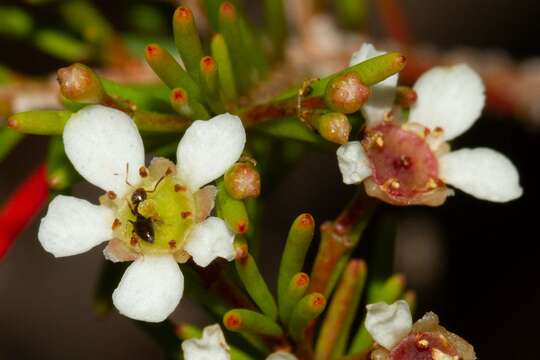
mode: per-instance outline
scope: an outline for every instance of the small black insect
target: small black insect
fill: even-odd
[[[139,213],[138,208],[141,203],[147,199],[147,193],[151,193],[155,191],[160,183],[164,179],[165,175],[158,180],[153,189],[154,190],[146,190],[143,188],[138,188],[132,193],[131,198],[131,204],[128,204],[132,213],[135,217],[135,221],[129,220],[129,221],[133,226],[133,232],[144,241],[150,243],[154,243],[155,239],[155,235],[153,225],[154,220],[150,217],[146,217]]]

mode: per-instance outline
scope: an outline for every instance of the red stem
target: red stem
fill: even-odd
[[[14,241],[20,233],[31,221],[39,212],[45,204],[48,198],[48,189],[46,179],[46,166],[42,164],[25,180],[9,198],[0,211],[0,260],[4,257]]]

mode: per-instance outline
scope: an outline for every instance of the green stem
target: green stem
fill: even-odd
[[[270,318],[264,315],[254,311],[243,309],[233,309],[226,313],[223,318],[223,324],[228,330],[238,332],[244,332],[273,337],[282,337],[283,332],[280,326]]]
[[[218,65],[218,70],[220,87],[224,97],[225,101],[233,101],[237,96],[236,82],[233,70],[233,67],[226,41],[225,40],[222,34],[217,33],[212,37],[211,44],[211,52]]]
[[[274,299],[264,279],[260,273],[256,263],[252,256],[249,254],[242,254],[242,256],[237,256],[235,261],[237,272],[247,291],[256,304],[262,311],[265,315],[274,320],[277,318],[277,307]]]
[[[298,303],[304,296],[309,285],[309,276],[305,273],[298,273],[290,279],[285,295],[280,306],[280,319],[283,324],[287,325],[289,321],[291,315],[295,307]]]
[[[406,66],[406,57],[399,53],[394,52],[382,55],[368,60],[321,79],[313,81],[310,86],[309,96],[323,96],[330,81],[335,78],[350,72],[357,74],[364,85],[370,86],[382,81],[400,71]],[[282,94],[275,98],[276,101],[283,100],[289,98],[296,98],[300,88],[296,88]]]
[[[203,55],[202,46],[192,13],[188,8],[180,6],[176,10],[173,16],[173,30],[175,43],[186,69],[193,79],[197,82],[199,81],[199,63]]]
[[[287,324],[290,313],[286,314],[288,310],[286,305],[289,285],[293,277],[302,270],[306,254],[313,238],[315,222],[312,216],[306,213],[298,216],[293,223],[290,229],[283,253],[278,274],[278,300],[280,312],[280,318],[283,323]]]
[[[326,306],[326,299],[321,293],[311,293],[300,300],[293,310],[290,320],[289,327],[289,334],[295,341],[300,342],[305,338],[305,331],[310,323],[312,321],[320,315]]]
[[[227,192],[223,178],[220,178],[217,182],[218,193],[216,199],[216,207],[219,214],[236,234],[245,234],[249,228],[249,220],[244,202],[240,200],[235,199],[231,196]]]
[[[19,132],[13,130],[9,128],[0,128],[0,162],[6,158],[10,153],[20,142],[25,136]]]

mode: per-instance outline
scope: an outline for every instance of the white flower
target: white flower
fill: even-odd
[[[220,326],[217,324],[205,327],[203,330],[202,338],[198,339],[194,338],[183,341],[181,346],[182,346],[183,355],[185,360],[228,360],[231,358],[229,354],[230,350]],[[297,360],[297,357],[290,353],[281,351],[270,354],[265,360]]]
[[[247,137],[239,117],[228,114],[219,115],[207,121],[196,121],[189,127],[178,145],[176,167],[166,159],[154,159],[148,169],[144,165],[144,149],[142,139],[132,119],[122,111],[97,105],[86,107],[73,115],[66,124],[63,135],[66,154],[77,171],[88,181],[106,191],[108,195],[99,206],[71,196],[57,196],[50,203],[47,214],[41,221],[38,238],[45,250],[58,257],[80,254],[106,241],[111,240],[104,252],[106,257],[113,261],[134,260],[125,273],[113,294],[113,303],[121,313],[134,319],[152,322],[163,321],[177,306],[182,296],[184,280],[177,262],[185,261],[191,256],[198,265],[206,266],[217,257],[234,260],[233,235],[221,218],[207,217],[213,206],[215,187],[201,187],[219,177],[239,159]],[[138,219],[144,219],[151,229],[136,230]],[[134,192],[142,187],[145,199],[135,201]]]
[[[281,351],[270,354],[266,359],[267,360],[297,360],[297,357],[294,355],[288,352],[284,352]]]
[[[412,330],[412,317],[407,302],[402,299],[390,305],[382,302],[366,305],[367,313],[365,323],[366,328],[375,341],[388,350],[390,350],[403,338]]]
[[[229,349],[220,326],[217,324],[212,325],[204,328],[202,338],[198,339],[189,339],[182,342],[182,347],[184,358],[186,360],[230,360]]]
[[[401,205],[417,204],[440,205],[451,192],[445,185],[449,184],[477,198],[495,202],[506,202],[519,198],[522,194],[517,169],[508,158],[494,150],[487,148],[464,149],[450,152],[447,142],[467,131],[480,116],[485,101],[484,86],[479,75],[466,65],[458,65],[451,67],[436,67],[423,74],[414,85],[418,100],[411,109],[407,122],[401,124],[392,119],[391,112],[394,100],[397,74],[372,87],[373,95],[363,108],[367,126],[364,139],[360,141],[353,141],[340,147],[337,151],[338,163],[345,184],[364,182],[367,193],[390,203]],[[364,44],[351,60],[351,65],[382,54],[368,44]]]

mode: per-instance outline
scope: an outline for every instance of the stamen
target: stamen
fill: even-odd
[[[424,350],[428,348],[429,348],[429,341],[425,339],[421,339],[423,340],[419,340],[416,344],[416,347],[420,350]]]
[[[191,216],[192,214],[192,212],[188,211],[183,211],[185,212],[181,212],[181,216],[184,220],[185,219]]]
[[[175,193],[176,192],[186,191],[187,189],[186,187],[179,184],[175,184],[174,189]]]
[[[109,199],[111,200],[115,200],[117,197],[116,193],[112,191],[108,191],[106,194]]]
[[[170,240],[168,243],[169,247],[172,249],[174,249],[176,247],[177,243],[175,240]]]
[[[141,166],[139,169],[139,175],[144,178],[148,176],[148,171],[146,167],[145,166]]]
[[[115,218],[112,225],[112,229],[114,230],[122,224],[120,220],[117,218]]]

